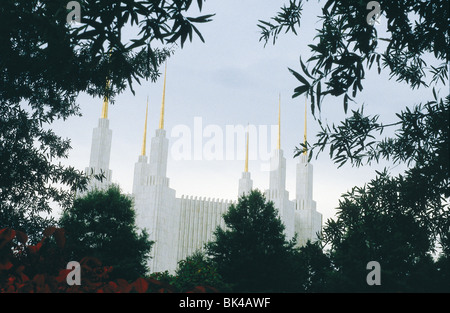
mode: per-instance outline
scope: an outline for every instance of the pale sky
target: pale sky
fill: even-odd
[[[293,90],[300,84],[288,71],[288,67],[300,72],[299,56],[305,61],[312,55],[307,45],[313,43],[315,28],[319,28],[320,5],[313,1],[305,3],[301,26],[298,37],[292,34],[281,35],[276,45],[259,43],[258,19],[267,20],[276,14],[283,2],[270,0],[229,0],[225,1],[206,1],[201,14],[217,13],[212,22],[198,26],[207,43],[203,43],[196,37],[193,43],[187,42],[183,49],[178,48],[168,62],[165,108],[165,127],[169,141],[169,155],[167,175],[170,179],[169,186],[177,191],[175,196],[188,195],[236,200],[239,180],[244,169],[244,145],[236,148],[243,153],[226,161],[226,147],[224,138],[223,160],[205,160],[202,153],[203,160],[196,160],[193,151],[190,160],[178,160],[171,149],[179,138],[170,136],[174,130],[189,129],[193,138],[200,125],[193,122],[202,121],[200,130],[207,133],[197,137],[204,150],[211,138],[206,137],[208,130],[221,130],[226,138],[226,126],[253,125],[258,129],[267,128],[268,142],[273,148],[277,145],[270,135],[271,125],[276,125],[278,120],[278,98],[281,94],[281,147],[287,160],[287,187],[291,199],[295,199],[295,164],[299,161],[293,158],[294,149],[303,139],[304,111],[304,97],[292,99]],[[141,151],[146,100],[149,96],[147,154],[150,148],[150,139],[158,125],[162,94],[162,77],[156,83],[146,82],[134,85],[135,97],[128,91],[117,97],[114,105],[109,108],[110,127],[113,131],[110,166],[113,182],[118,183],[124,192],[131,193],[134,165]],[[381,170],[390,164],[386,163],[370,167],[353,168],[348,164],[339,169],[330,161],[327,150],[317,159],[313,158],[314,176],[313,198],[317,203],[317,210],[323,214],[324,222],[334,215],[340,195],[355,186],[361,186],[375,176],[375,169]],[[395,122],[395,113],[406,107],[431,99],[431,91],[424,89],[412,91],[407,85],[388,80],[388,71],[378,75],[374,69],[366,72],[367,78],[363,83],[364,89],[357,99],[358,104],[365,103],[365,113],[381,115],[380,120],[386,123]],[[55,123],[53,127],[58,134],[71,139],[72,148],[69,159],[62,161],[83,171],[88,165],[93,128],[97,126],[103,100],[82,94],[78,99],[83,116]],[[265,170],[266,160],[262,159],[260,142],[251,142],[249,168],[255,187],[263,191],[269,187],[269,172]],[[337,123],[345,117],[341,100],[329,96],[324,99],[321,115],[324,121]],[[308,116],[308,140],[313,143],[319,127],[309,111]],[[357,109],[354,104],[348,109]]]

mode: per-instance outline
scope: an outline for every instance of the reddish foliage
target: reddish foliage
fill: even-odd
[[[114,269],[109,266],[103,266],[100,260],[90,257],[85,257],[80,261],[81,273],[81,285],[69,285],[66,281],[67,276],[72,270],[66,268],[67,260],[61,258],[62,254],[54,249],[45,249],[50,237],[54,238],[57,249],[62,250],[65,244],[64,229],[50,227],[44,230],[42,240],[35,245],[25,245],[29,238],[25,233],[8,228],[0,229],[0,293],[121,293],[167,293],[174,292],[174,288],[169,284],[150,278],[138,278],[133,282],[129,282],[123,279],[110,280],[109,275]],[[218,292],[215,288],[198,286],[189,292]],[[49,271],[47,264],[58,266]]]
[[[189,293],[218,293],[219,291],[215,288],[208,286],[197,286],[192,289],[192,290],[186,292]]]
[[[15,236],[15,231],[9,228],[5,228],[5,229],[0,230],[0,249],[4,248]]]
[[[20,243],[25,244],[28,240],[28,236],[24,233],[20,231],[16,231],[16,238]]]
[[[138,278],[132,285],[136,292],[140,293],[144,293],[147,291],[148,287],[148,283],[145,279],[141,278]]]
[[[62,249],[63,248],[64,248],[66,240],[64,234],[64,229],[59,228],[55,230],[54,235],[57,246]]]

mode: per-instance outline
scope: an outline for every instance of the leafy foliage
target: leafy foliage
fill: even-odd
[[[366,263],[373,259],[381,263],[383,282],[378,291],[448,291],[450,224],[449,189],[450,132],[448,83],[449,7],[447,1],[383,1],[379,1],[382,16],[386,23],[388,38],[380,38],[375,27],[367,23],[367,1],[326,0],[322,8],[321,23],[313,44],[308,45],[312,54],[304,63],[300,56],[300,70],[288,69],[301,84],[293,90],[293,98],[303,94],[310,98],[312,112],[320,110],[324,96],[343,97],[343,107],[346,114],[350,103],[362,90],[366,72],[376,65],[378,73],[387,69],[391,79],[407,83],[412,89],[426,87],[434,97],[425,103],[406,108],[397,114],[395,123],[385,124],[379,121],[379,116],[365,116],[363,106],[351,111],[350,116],[337,125],[327,125],[319,118],[320,131],[314,144],[301,144],[296,150],[295,157],[308,150],[310,159],[328,148],[330,157],[340,167],[349,162],[354,167],[386,160],[406,165],[408,170],[396,177],[391,177],[386,170],[363,187],[356,187],[340,201],[337,218],[328,221],[324,230],[324,243],[331,246],[330,260],[334,269],[326,275],[326,290],[343,291],[372,291],[364,281]],[[290,21],[286,16],[301,16],[305,2],[299,1],[277,16],[276,23],[261,22],[261,38],[266,44],[272,35],[274,44],[279,33],[273,31],[283,27],[291,30],[300,25],[300,21]],[[442,251],[437,262],[430,257],[437,247]],[[394,128],[394,136],[382,138],[383,131]],[[441,83],[447,88],[443,97],[437,95]]]
[[[277,24],[273,24],[262,20],[258,20],[260,24],[258,26],[261,30],[261,36],[260,40],[264,40],[266,45],[271,37],[273,38],[273,43],[275,43],[278,36],[284,28],[286,28],[285,33],[291,31],[297,35],[296,26],[300,27],[300,21],[302,6],[301,0],[297,4],[297,0],[290,0],[289,7],[283,6],[282,11],[277,14],[277,16],[271,19]]]
[[[61,227],[65,229],[67,237],[67,247],[71,254],[71,259],[78,260],[85,256],[91,256],[104,261],[107,265],[112,266],[115,270],[111,277],[119,277],[131,280],[147,274],[147,261],[153,242],[148,239],[148,235],[144,230],[138,235],[135,223],[135,213],[132,207],[132,199],[122,194],[117,186],[113,186],[105,191],[96,190],[88,193],[83,197],[75,199],[73,207],[65,210],[59,222]]]
[[[6,228],[0,230],[0,293],[169,293],[174,292],[175,288],[168,284],[152,278],[139,277],[131,281],[121,278],[112,279],[111,275],[116,270],[112,267],[103,265],[99,259],[91,257],[84,257],[80,260],[81,274],[81,285],[67,285],[66,278],[71,271],[66,269],[67,259],[67,254],[63,229],[53,227],[45,230],[41,241],[35,245],[27,245],[28,238],[25,233]],[[212,288],[200,286],[196,286],[191,290],[185,291],[198,293],[211,292],[218,292]]]
[[[57,136],[53,131],[44,129],[42,125],[43,121],[54,117],[44,116],[38,111],[31,114],[19,104],[0,102],[0,168],[3,168],[0,172],[0,227],[10,227],[30,234],[30,240],[34,241],[38,240],[37,235],[41,229],[55,223],[54,219],[46,217],[41,213],[47,214],[51,212],[51,201],[67,206],[71,203],[75,186],[85,185],[88,179],[72,167],[66,167],[59,163],[53,163],[53,159],[67,157],[67,152],[70,146],[69,140],[64,140]],[[67,190],[58,186],[57,182],[72,187]]]
[[[312,145],[305,147],[313,150],[318,149],[321,153],[328,145],[330,148],[329,153],[331,158],[341,166],[349,162],[353,165],[359,166],[373,162],[377,162],[381,159],[391,160],[395,163],[405,163],[418,166],[425,166],[427,156],[429,162],[437,163],[433,167],[440,167],[444,169],[448,169],[447,157],[449,153],[448,147],[449,139],[448,127],[449,123],[449,97],[439,100],[435,94],[435,99],[426,103],[425,105],[419,104],[412,109],[408,108],[396,114],[398,121],[387,125],[378,122],[379,116],[365,116],[363,109],[352,111],[352,115],[336,126],[323,125],[320,121],[321,130],[317,135],[318,141]],[[385,129],[394,126],[401,126],[396,131],[397,136],[393,138],[377,139]],[[296,149],[296,156],[303,152],[304,147],[302,143],[301,148]]]
[[[321,247],[319,242],[314,242],[308,241],[305,245],[296,249],[293,261],[294,266],[291,279],[292,279],[295,286],[294,292],[305,292],[309,293],[322,292],[327,292],[331,291],[329,286],[330,284],[330,278],[334,269],[330,257],[324,251],[323,247]],[[334,290],[339,292],[339,289]]]
[[[384,67],[389,69],[391,78],[405,82],[413,88],[435,84],[440,81],[445,84],[448,80],[448,46],[450,42],[448,30],[449,18],[448,4],[445,0],[433,1],[379,1],[382,15],[386,19],[388,38],[379,38],[376,28],[367,23],[366,18],[369,12],[366,7],[367,1],[339,0],[327,0],[322,8],[321,25],[316,36],[318,43],[308,45],[313,55],[304,64],[300,57],[300,68],[303,73],[290,69],[291,72],[301,84],[294,91],[293,98],[303,94],[309,95],[313,114],[316,107],[320,110],[321,99],[326,95],[343,96],[343,105],[346,112],[349,103],[363,88],[362,82],[365,77],[365,68],[369,69],[376,63],[379,74]],[[296,27],[300,26],[300,17],[304,6],[302,1],[290,1],[290,7],[283,7],[274,19],[275,23],[260,21],[261,35],[260,39],[266,43],[272,36],[274,44],[280,31],[283,27],[297,35]],[[431,53],[434,57],[433,64],[428,64],[426,60]],[[428,72],[432,77],[429,82],[424,81]],[[308,69],[308,64],[312,64],[312,69]],[[388,42],[384,48],[382,42]],[[299,17],[292,20],[292,16]]]
[[[292,257],[295,241],[285,241],[284,227],[272,202],[266,202],[264,195],[255,189],[249,194],[241,197],[236,205],[230,205],[228,212],[223,216],[226,226],[226,230],[218,227],[215,232],[215,240],[207,244],[206,248],[207,254],[217,267],[217,271],[223,278],[226,283],[232,283],[232,289],[236,292],[275,292],[286,291],[290,288],[288,276],[292,274]]]
[[[107,97],[114,103],[114,96],[129,87],[134,93],[132,84],[143,79],[155,81],[160,74],[157,68],[172,54],[174,45],[193,40],[193,33],[203,39],[196,25],[210,21],[212,15],[189,17],[187,13],[193,5],[193,0],[169,1],[106,1],[80,0],[81,10],[81,24],[68,24],[66,20],[70,10],[66,9],[68,1],[62,0],[45,1],[33,0],[3,0],[0,10],[0,169],[0,227],[10,227],[27,232],[32,240],[38,240],[38,231],[50,225],[55,221],[41,216],[51,211],[50,202],[65,207],[71,206],[74,191],[86,187],[87,179],[83,173],[57,161],[67,157],[70,147],[70,140],[62,138],[50,129],[53,121],[81,114],[76,98],[81,91],[93,96]],[[136,35],[130,38],[123,38],[124,29],[136,29]],[[196,0],[197,6],[201,11],[204,0]],[[105,81],[110,82],[105,89]]]
[[[168,271],[151,273],[149,277],[170,285],[176,292],[185,292],[189,293],[194,292],[227,292],[231,291],[230,286],[224,283],[220,274],[218,274],[216,267],[203,252],[198,251],[184,259],[178,262],[178,266],[175,274],[170,274]]]
[[[377,131],[380,135],[386,126],[377,122],[378,117],[366,117],[359,111],[353,111],[353,115],[336,127],[322,127],[322,131],[318,134],[319,141],[313,145],[313,148],[319,148],[321,152],[326,146],[330,144],[330,157],[341,166],[348,162],[354,165],[359,166],[365,163],[377,162],[381,159],[392,160],[393,163],[405,163],[411,167],[402,175],[398,177],[399,183],[406,187],[402,189],[403,194],[402,203],[413,208],[416,218],[422,221],[429,229],[431,238],[440,239],[448,237],[449,230],[448,225],[449,204],[446,198],[450,197],[449,165],[450,155],[450,126],[449,96],[445,100],[439,99],[432,101],[423,106],[419,105],[412,110],[408,108],[397,115],[399,121],[394,124],[400,126],[395,138],[388,138],[381,140],[374,139]],[[446,249],[448,244],[441,240],[441,245]],[[302,149],[297,149],[297,154],[301,153]]]
[[[207,286],[210,288],[214,288],[223,292],[228,291],[228,286],[223,281],[214,264],[201,252],[195,252],[192,256],[188,256],[185,260],[181,260],[178,264],[175,279],[173,286],[182,293],[193,289],[197,286]]]
[[[424,292],[448,290],[448,283],[441,275],[448,275],[448,271],[439,271],[431,256],[433,237],[429,226],[431,217],[427,215],[426,207],[420,204],[420,197],[414,199],[411,194],[413,186],[403,177],[393,178],[385,173],[380,173],[378,177],[363,187],[355,188],[350,192],[344,195],[339,205],[336,219],[329,219],[324,229],[324,242],[330,245],[332,261],[337,270],[333,283],[340,286],[341,290],[354,292],[369,291],[398,292]],[[367,285],[364,279],[366,274],[365,266],[370,260],[375,260],[381,264],[382,285],[375,288]],[[448,215],[444,219],[448,225]],[[447,257],[443,256],[442,261]]]

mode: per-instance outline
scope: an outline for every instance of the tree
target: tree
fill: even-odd
[[[341,166],[348,162],[355,166],[377,162],[381,159],[392,160],[395,164],[400,162],[415,166],[417,171],[430,177],[437,193],[449,198],[449,183],[449,96],[440,97],[434,88],[439,87],[439,83],[448,84],[448,53],[449,35],[448,31],[449,7],[446,1],[425,2],[421,1],[379,1],[382,15],[387,21],[388,44],[384,51],[378,51],[383,49],[375,27],[367,23],[366,18],[369,12],[364,1],[346,1],[327,0],[322,9],[322,26],[317,35],[318,43],[309,45],[313,54],[305,63],[300,59],[300,68],[303,73],[289,69],[293,76],[303,84],[294,89],[293,98],[306,93],[310,98],[312,111],[319,109],[324,96],[343,96],[345,112],[347,112],[349,100],[362,90],[362,86],[365,76],[364,67],[370,69],[375,61],[379,71],[388,67],[391,76],[407,83],[411,88],[432,87],[433,100],[404,110],[396,114],[398,121],[390,124],[379,123],[379,116],[365,116],[363,106],[357,109],[339,125],[327,125],[318,118],[321,130],[317,136],[319,140],[312,145],[302,143],[296,149],[295,157],[307,150],[311,159],[315,151],[321,152],[328,147],[331,158]],[[296,27],[300,26],[303,4],[301,0],[291,0],[289,7],[284,6],[281,12],[272,19],[274,23],[260,21],[261,38],[266,44],[272,36],[274,44],[281,30],[292,31],[297,34]],[[399,127],[395,138],[377,139],[388,127]],[[437,64],[428,66],[425,61],[426,57]],[[427,73],[433,76],[428,83],[424,81]]]
[[[223,281],[215,266],[203,252],[197,252],[183,260],[179,261],[177,270],[173,279],[173,286],[180,292],[185,292],[193,289],[198,286],[205,286],[214,288],[221,292],[225,292],[229,290],[229,288]]]
[[[429,1],[411,0],[389,1],[379,0],[381,16],[386,19],[388,38],[379,38],[377,28],[366,21],[370,11],[367,7],[368,1],[339,0],[326,0],[322,8],[321,27],[317,34],[318,43],[309,45],[313,54],[304,64],[300,57],[302,75],[290,68],[290,72],[302,83],[294,91],[293,98],[303,94],[308,94],[311,100],[311,109],[319,108],[325,95],[343,96],[344,111],[347,111],[349,101],[362,91],[366,66],[369,70],[375,62],[379,73],[385,68],[389,69],[391,77],[409,84],[412,88],[427,87],[438,82],[447,83],[448,77],[447,63],[449,59],[448,51],[449,39],[448,25],[449,21],[449,6],[446,0]],[[290,31],[297,35],[300,25],[304,2],[309,1],[289,0],[289,6],[285,6],[269,22],[260,20],[258,25],[261,30],[261,40],[267,44],[272,37],[274,45],[282,30]],[[426,59],[434,55],[433,65],[428,66]],[[426,74],[431,74],[432,78],[429,82],[425,81]],[[388,42],[387,46],[383,47],[383,42]],[[312,69],[308,69],[308,64],[312,64]]]
[[[186,16],[192,5],[192,0],[171,1],[108,1],[78,0],[81,7],[81,24],[68,23],[67,18],[73,9],[67,8],[68,0],[41,1],[37,0],[3,0],[0,9],[0,169],[0,227],[12,227],[26,232],[31,240],[53,220],[42,217],[42,213],[51,213],[51,202],[66,208],[71,205],[74,191],[85,187],[87,180],[83,173],[69,166],[63,165],[57,161],[67,157],[70,149],[70,140],[62,138],[50,129],[53,121],[81,114],[76,98],[81,91],[93,96],[106,97],[113,103],[115,95],[129,88],[133,91],[133,83],[139,83],[143,79],[155,81],[160,74],[158,68],[173,51],[173,46],[193,40],[193,33],[204,40],[195,24],[209,22],[212,15],[193,17]],[[124,38],[123,31],[131,26],[136,31],[134,37]],[[204,1],[196,0],[200,11]]]
[[[330,219],[324,229],[324,242],[329,244],[331,257],[339,275],[334,276],[339,280],[334,282],[343,291],[421,292],[439,290],[440,280],[434,267],[431,254],[432,241],[429,235],[428,225],[417,218],[414,203],[410,201],[408,190],[401,177],[392,178],[385,173],[379,173],[378,177],[363,187],[355,187],[340,200],[336,219]],[[374,288],[366,284],[365,278],[367,273],[366,266],[369,261],[378,261],[381,267],[382,285]]]
[[[324,253],[323,248],[318,241],[316,242],[307,241],[305,245],[296,249],[293,262],[294,266],[291,279],[295,285],[295,292],[330,292],[330,278],[333,274],[334,270],[332,266],[330,256]],[[337,288],[336,291],[340,291]]]
[[[392,279],[385,287],[394,290],[408,290],[405,284],[414,285],[419,290],[426,289],[436,267],[448,278],[448,259],[450,230],[449,187],[450,134],[448,81],[449,7],[447,1],[379,1],[382,16],[386,21],[388,39],[379,37],[377,31],[366,19],[369,13],[367,1],[327,0],[322,7],[321,26],[317,31],[317,42],[309,45],[312,55],[305,62],[300,58],[299,70],[288,69],[301,84],[293,90],[293,98],[305,94],[310,98],[312,111],[321,110],[321,104],[325,96],[342,97],[345,113],[351,101],[357,104],[356,97],[362,90],[366,71],[376,64],[378,72],[388,69],[391,79],[406,83],[412,88],[427,88],[433,98],[423,104],[408,107],[396,114],[397,121],[389,124],[379,123],[379,116],[366,116],[362,105],[351,112],[350,116],[337,125],[327,125],[318,118],[321,131],[317,134],[318,142],[302,144],[297,147],[295,157],[308,149],[310,159],[316,151],[316,156],[327,148],[331,159],[340,166],[348,163],[358,167],[385,159],[395,164],[405,163],[408,170],[394,178],[386,173],[378,173],[378,177],[366,186],[357,188],[345,195],[339,206],[337,219],[329,221],[324,231],[326,240],[332,245],[332,260],[344,275],[339,279],[348,278],[347,282],[340,281],[352,291],[361,287],[355,280],[361,279],[365,268],[364,257],[382,256]],[[284,7],[270,22],[260,21],[261,39],[267,44],[271,37],[274,43],[283,29],[297,34],[304,3],[300,0],[290,0],[290,5]],[[438,263],[434,264],[429,255],[439,245],[443,252]],[[382,138],[383,131],[395,127],[395,136]],[[444,96],[439,96],[439,88],[442,84],[447,87]]]
[[[365,162],[376,162],[381,158],[392,159],[393,163],[404,163],[410,167],[396,179],[402,199],[402,205],[410,210],[418,221],[426,226],[427,233],[431,241],[441,246],[444,251],[448,251],[449,222],[449,204],[447,200],[450,195],[449,173],[450,147],[450,123],[449,96],[444,100],[436,99],[427,103],[423,106],[416,106],[413,110],[407,109],[397,115],[400,121],[395,124],[400,126],[395,138],[387,138],[377,141],[367,142],[377,130],[381,133],[386,126],[377,122],[377,117],[372,118],[364,117],[359,111],[353,111],[353,115],[337,126],[323,128],[318,135],[318,141],[314,146],[324,150],[325,145],[330,142],[330,157],[341,166],[348,161],[357,166],[361,166]]]
[[[147,262],[153,242],[149,240],[148,235],[144,230],[139,235],[135,223],[135,213],[132,207],[132,200],[127,196],[122,194],[117,186],[113,186],[105,191],[94,190],[83,197],[75,199],[73,207],[64,210],[59,222],[67,235],[66,249],[71,252],[71,260],[79,260],[84,257],[89,256],[97,258],[107,265],[113,267],[112,277],[122,278],[132,280],[144,275],[148,272]]]
[[[214,233],[216,239],[206,245],[206,253],[217,267],[217,271],[223,278],[226,283],[231,283],[233,292],[279,292],[291,290],[289,283],[294,281],[292,277],[292,263],[295,241],[287,241],[284,232],[284,227],[272,202],[267,202],[261,191],[253,190],[252,192],[241,197],[236,205],[232,204],[227,213],[223,216],[226,227],[225,229],[218,227]]]

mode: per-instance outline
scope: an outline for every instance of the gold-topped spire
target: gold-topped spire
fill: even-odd
[[[147,130],[147,126],[148,108],[148,95],[147,97],[147,101],[145,117],[144,134],[143,139],[142,150],[141,154],[143,157],[146,153],[146,142]]]
[[[279,102],[278,119],[278,142],[277,147],[279,151],[281,148],[281,126],[280,122],[281,108],[281,94],[279,94]]]
[[[303,154],[305,155],[307,154],[307,150],[306,146],[307,142],[307,98],[305,95],[305,112],[304,129],[304,150]]]
[[[105,118],[104,119],[108,118],[108,113],[109,99],[107,95],[110,87],[110,81],[107,76],[106,83],[106,92],[103,100],[102,113],[101,118]],[[109,54],[108,63],[111,56],[111,47],[109,50]]]
[[[243,171],[248,172],[248,168],[249,152],[249,131],[247,126],[246,145],[246,151],[245,166],[245,170]]]
[[[108,118],[108,106],[109,100],[106,94],[105,94],[103,102],[101,118],[105,118],[104,119]],[[108,91],[110,83],[108,79],[107,78],[106,85],[106,91]]]
[[[159,129],[164,129],[164,119],[165,101],[165,94],[166,84],[166,80],[167,62],[165,65],[164,81],[163,86],[163,91],[161,109],[160,118]]]

